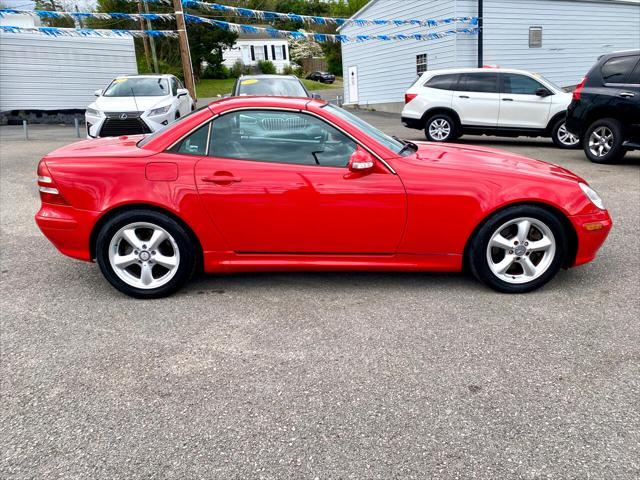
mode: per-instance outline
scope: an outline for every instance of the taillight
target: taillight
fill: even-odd
[[[405,94],[405,104],[407,104],[409,103],[419,95],[415,94],[412,94],[409,93]]]
[[[64,197],[60,193],[54,180],[44,160],[41,160],[38,165],[37,171],[38,179],[38,184],[41,201],[44,203],[64,205],[68,204]]]
[[[573,92],[572,99],[576,101],[580,100],[581,96],[581,93],[587,80],[587,77],[584,77],[581,82],[577,85],[576,89]]]

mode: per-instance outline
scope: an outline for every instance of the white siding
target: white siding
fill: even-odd
[[[2,33],[0,37],[0,111],[19,110],[44,110],[83,109],[94,100],[93,92],[97,89],[105,88],[114,77],[121,74],[137,74],[137,67],[133,38],[101,38],[49,37],[39,34],[14,34]]]
[[[509,0],[484,0],[484,64],[499,64],[506,68],[520,68],[540,73],[561,86],[576,85],[600,55],[614,51],[640,48],[640,4],[618,3],[609,1],[531,0],[520,2]],[[543,26],[542,48],[528,48],[529,26]]]
[[[444,39],[425,41],[371,41],[360,43],[347,43],[342,45],[343,59],[343,71],[347,72],[349,67],[357,65],[359,81],[359,105],[365,105],[402,102],[406,90],[416,79],[416,55],[428,54],[428,70],[460,66],[456,61],[456,37],[450,37]],[[452,0],[377,0],[362,12],[363,18],[376,19],[440,18],[457,16],[456,2]],[[408,25],[398,27],[392,26],[370,26],[362,27],[348,25],[341,29],[341,34],[348,35],[409,34],[434,32],[450,28],[450,26],[429,29]],[[349,98],[347,81],[345,81],[345,99]]]
[[[267,44],[268,56],[267,60],[273,62],[278,72],[282,72],[285,66],[290,65],[288,45],[287,40],[254,39],[250,40],[238,40],[232,49],[223,49],[223,64],[230,69],[238,60],[242,61],[245,65],[253,66],[258,64],[258,59],[252,62],[249,55],[246,60],[248,61],[243,61],[242,49],[254,46],[254,49],[261,49]],[[286,59],[276,60],[273,57],[272,46],[281,51],[283,45],[286,50]]]
[[[576,85],[601,54],[619,50],[640,49],[640,3],[631,1],[597,0],[484,0],[484,64],[523,69],[540,73],[562,86]],[[386,103],[393,110],[403,99],[404,92],[415,79],[415,58],[417,54],[428,53],[428,70],[455,67],[477,67],[477,37],[460,35],[454,38],[432,41],[379,41],[343,44],[343,72],[352,66],[357,66],[359,79],[359,106],[373,105],[384,109]],[[478,0],[374,0],[357,16],[370,19],[419,18],[419,19],[477,15]],[[409,33],[425,33],[431,30],[409,26],[375,26],[361,27],[347,25],[340,32],[346,35]],[[542,48],[528,48],[529,26],[543,26]],[[347,81],[345,81],[345,99],[349,98]]]

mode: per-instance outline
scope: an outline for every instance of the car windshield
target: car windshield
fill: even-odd
[[[277,96],[308,97],[308,93],[297,79],[283,78],[272,77],[274,78],[246,78],[239,81],[238,95]]]
[[[159,96],[169,95],[170,91],[167,80],[163,78],[152,78],[130,77],[128,78],[118,78],[114,80],[104,92],[102,96],[109,97],[127,97],[136,96],[140,97]]]
[[[400,141],[384,133],[358,117],[347,111],[331,104],[327,104],[322,108],[325,108],[333,114],[354,125],[366,134],[394,152],[394,153],[399,154],[405,145]]]

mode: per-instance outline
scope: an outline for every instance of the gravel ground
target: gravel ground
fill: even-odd
[[[35,184],[35,167],[42,154],[74,140],[72,127],[32,127],[30,142],[20,140],[20,128],[2,127],[0,131],[1,271],[1,478],[166,479],[326,479],[330,478],[377,479],[406,478],[457,479],[635,479],[640,478],[640,237],[640,154],[630,155],[625,164],[606,166],[589,163],[581,151],[558,151],[546,140],[464,137],[462,141],[495,146],[566,166],[585,178],[600,192],[614,217],[615,227],[595,263],[562,273],[542,290],[521,297],[496,294],[463,275],[366,273],[273,273],[202,277],[170,299],[142,302],[125,297],[106,284],[95,265],[62,257],[39,232],[32,218],[39,204]],[[363,117],[395,135],[422,140],[422,132],[403,129],[396,115],[362,113]]]

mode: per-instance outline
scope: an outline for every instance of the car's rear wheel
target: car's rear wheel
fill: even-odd
[[[564,263],[567,250],[567,240],[564,228],[558,217],[545,209],[535,206],[514,206],[500,211],[487,220],[474,236],[469,246],[468,253],[469,266],[475,277],[495,290],[506,293],[524,293],[537,289],[553,278]]]
[[[552,134],[551,136],[554,143],[558,147],[564,149],[573,149],[579,147],[580,142],[579,137],[575,135],[568,131],[566,127],[566,123],[564,118],[557,120],[552,129]]]
[[[436,114],[427,119],[425,126],[425,133],[427,140],[434,142],[446,142],[454,140],[458,137],[458,131],[457,124],[450,115],[442,113],[440,114]]]
[[[588,129],[583,140],[583,147],[586,155],[593,163],[611,163],[616,162],[622,159],[626,153],[626,151],[623,146],[623,127],[620,121],[610,118],[606,118],[595,121]]]
[[[127,295],[137,298],[157,298],[169,295],[177,290],[190,279],[195,269],[196,259],[194,246],[190,236],[183,226],[170,217],[159,212],[143,210],[132,210],[117,215],[106,222],[99,231],[96,243],[96,258],[103,275],[116,288]]]

